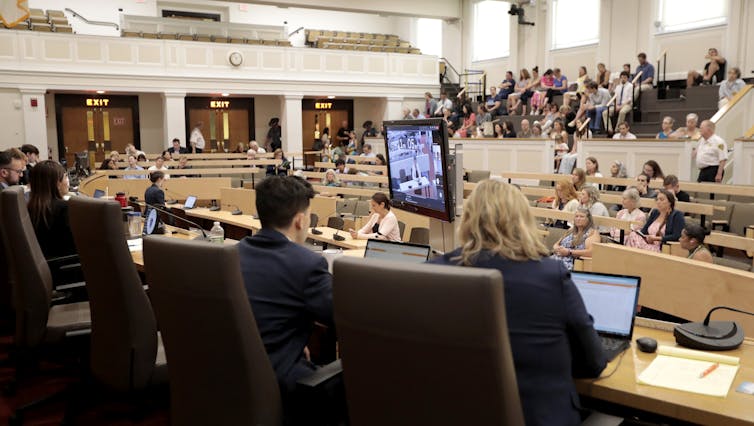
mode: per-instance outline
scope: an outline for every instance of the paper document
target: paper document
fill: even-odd
[[[135,239],[131,239],[127,240],[128,245],[130,253],[131,252],[135,252],[142,251],[143,249],[143,239],[141,238],[137,238]]]
[[[713,396],[726,397],[739,367],[739,358],[725,355],[667,346],[659,346],[655,360],[639,375],[637,380],[640,384],[644,384]],[[716,363],[720,364],[702,378],[703,373]]]

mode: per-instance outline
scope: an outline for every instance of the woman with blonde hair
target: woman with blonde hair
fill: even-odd
[[[578,191],[582,189],[586,184],[586,173],[584,169],[580,168],[574,168],[572,172],[572,181],[574,188]]]
[[[574,402],[579,398],[572,377],[597,377],[607,364],[592,321],[577,290],[568,273],[561,263],[547,257],[547,251],[538,232],[526,198],[517,188],[505,182],[487,179],[480,182],[465,202],[458,237],[462,246],[430,262],[437,264],[465,266],[498,269],[505,278],[504,292],[508,330],[523,412],[527,425],[577,425],[582,423]]]
[[[559,241],[554,244],[552,258],[561,261],[568,270],[572,270],[575,258],[591,256],[592,245],[600,241],[600,235],[594,225],[592,216],[588,208],[580,207],[574,215],[574,222],[571,228]]]
[[[340,187],[341,183],[334,169],[328,169],[325,174],[321,182],[323,186]]]
[[[571,180],[565,179],[557,182],[555,188],[555,200],[554,198],[551,208],[568,212],[575,212],[579,205],[578,195]],[[551,226],[561,228],[568,228],[567,222],[563,220],[557,220],[551,224]]]

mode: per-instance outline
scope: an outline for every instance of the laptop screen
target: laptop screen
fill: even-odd
[[[581,272],[572,272],[571,276],[583,299],[587,312],[593,316],[595,329],[600,333],[631,337],[632,334],[640,284],[640,277]]]
[[[403,243],[380,240],[371,239],[368,240],[364,256],[365,258],[369,258],[396,261],[419,263],[423,263],[427,261],[430,253],[430,247],[426,245]]]
[[[93,198],[100,198],[104,196],[105,195],[105,191],[99,189],[95,189],[94,193],[93,194]]]
[[[191,209],[195,207],[195,202],[196,204],[197,198],[194,196],[188,196],[185,202],[184,207],[184,208],[189,209]]]

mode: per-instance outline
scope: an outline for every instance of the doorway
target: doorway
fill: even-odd
[[[58,147],[60,155],[65,158],[68,165],[74,164],[75,158],[75,153],[88,152],[91,166],[92,162],[99,163],[113,150],[124,152],[127,144],[133,144],[139,149],[140,143],[138,108],[138,96],[120,96],[55,94],[55,106],[58,136]]]
[[[315,150],[315,143],[320,140],[322,135],[327,128],[328,130],[331,143],[335,144],[337,141],[336,135],[341,126],[343,121],[348,121],[350,129],[354,129],[353,116],[353,100],[307,99],[302,100],[302,115],[303,147],[304,151]],[[306,160],[306,164],[313,164],[313,161],[319,161],[317,156],[311,155]]]
[[[254,122],[254,105],[253,98],[229,98],[187,97],[185,101],[186,119],[186,132],[187,148],[191,149],[189,139],[191,131],[198,122],[203,122],[202,132],[206,142],[205,152],[231,152],[241,143],[246,151],[249,141],[255,139]]]

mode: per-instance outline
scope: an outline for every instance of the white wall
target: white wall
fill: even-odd
[[[266,135],[269,128],[268,124],[271,118],[275,117],[282,118],[282,101],[280,96],[254,96],[255,133],[256,135],[256,140],[260,146],[264,146]]]
[[[25,137],[23,112],[21,106],[21,95],[19,91],[15,89],[8,89],[0,88],[0,128],[2,131],[0,138],[0,150],[4,150],[13,147],[19,147],[25,143],[24,137]]]
[[[182,145],[186,145],[185,137],[184,133],[176,135],[164,135],[163,116],[163,101],[162,96],[158,93],[146,93],[138,95],[139,109],[139,119],[141,148],[143,151],[151,153],[160,152],[170,146],[170,142],[174,137],[178,137],[181,141]]]
[[[58,146],[57,120],[55,108],[55,95],[50,93],[45,95],[46,116],[47,138],[47,144],[51,154],[50,159],[57,160],[60,158]],[[45,154],[40,151],[40,155]]]

